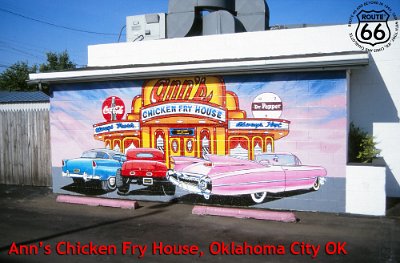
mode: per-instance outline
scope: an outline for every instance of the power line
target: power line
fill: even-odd
[[[6,49],[12,50],[12,51],[29,56],[39,59],[41,59],[41,60],[45,58],[44,56],[38,56],[20,49],[8,46],[4,46],[4,44],[2,48],[1,46],[0,49],[2,49],[6,51]]]
[[[46,52],[50,49],[47,47],[39,46],[34,44],[31,42],[24,42],[17,38],[9,38],[3,35],[1,36],[0,37],[0,42],[7,43],[13,45],[18,45],[25,49],[29,49],[39,51],[37,52],[44,53]]]
[[[34,46],[29,44],[24,44],[20,42],[16,41],[12,41],[2,40],[0,36],[0,45],[5,45],[17,48],[18,45],[20,49],[21,48],[23,48],[25,50],[29,50],[33,52],[42,54],[46,52],[48,50],[44,48],[38,49],[39,48],[35,48],[31,47]]]
[[[123,30],[126,29],[126,25],[122,27],[120,31],[118,39],[118,44],[120,41],[120,40]]]
[[[40,23],[56,27],[68,30],[73,31],[84,33],[94,34],[101,35],[115,36],[119,36],[119,34],[111,33],[107,33],[101,32],[91,31],[80,29],[69,27],[45,21],[31,17],[18,13],[11,11],[6,9],[0,8],[0,11],[7,13],[26,19],[34,21]]]
[[[0,40],[0,51],[9,52],[26,55],[41,60],[39,61],[44,61],[46,60],[46,56],[44,55],[39,51],[36,52],[41,54],[40,55],[36,55],[25,50],[22,50],[12,46],[3,41]],[[88,66],[84,64],[75,64],[78,68],[83,68]],[[2,65],[5,67],[5,66],[3,63]],[[45,52],[43,53],[48,53],[46,52]]]
[[[25,43],[18,40],[16,40],[4,37],[5,36],[0,36],[0,50],[2,45],[7,45],[8,47],[19,48],[16,46],[18,46],[27,52],[31,51],[37,54],[41,57],[45,58],[46,56],[42,55],[51,52],[49,48],[42,47],[40,46],[36,46],[30,43],[29,44],[25,42]],[[68,51],[71,55],[72,57],[72,54],[87,54],[86,51],[80,50],[67,49]],[[78,65],[81,66],[87,66],[85,65]],[[36,48],[31,48],[33,47],[38,47]],[[33,55],[32,52],[31,55]]]
[[[0,49],[4,49],[3,50],[7,49],[15,51],[20,53],[23,54],[40,59],[46,58],[45,57],[43,54],[44,52],[37,51],[30,49],[32,51],[40,55],[33,54],[32,52],[28,52],[29,48],[22,47],[23,49],[18,48],[0,40]]]

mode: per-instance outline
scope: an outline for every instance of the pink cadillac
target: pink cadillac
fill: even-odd
[[[314,166],[302,165],[298,157],[290,153],[263,153],[256,156],[255,161],[245,160],[227,156],[208,155],[206,159],[202,159],[186,157],[173,157],[175,168],[167,172],[167,179],[177,186],[189,192],[202,195],[207,199],[212,195],[224,195],[228,196],[249,194],[255,203],[262,203],[267,196],[267,192],[274,193],[303,189],[308,189],[317,190],[325,183],[327,171],[322,167]]]

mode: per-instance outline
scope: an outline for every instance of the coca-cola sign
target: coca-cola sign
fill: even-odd
[[[115,96],[111,96],[104,101],[102,105],[102,113],[104,118],[108,121],[122,120],[123,117],[125,113],[125,107],[124,103],[120,98]]]

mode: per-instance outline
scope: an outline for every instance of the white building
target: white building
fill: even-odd
[[[342,70],[347,70],[349,93],[349,120],[374,135],[386,164],[386,180],[382,178],[371,184],[354,181],[361,195],[357,196],[351,190],[354,185],[347,185],[346,199],[368,198],[369,187],[382,186],[373,191],[377,195],[369,198],[368,202],[377,202],[378,211],[358,211],[348,208],[347,212],[371,214],[384,214],[385,205],[384,200],[385,191],[384,186],[386,181],[386,196],[400,197],[400,126],[398,109],[400,108],[400,40],[398,39],[388,48],[380,52],[365,52],[355,45],[349,36],[348,25],[337,25],[231,34],[157,40],[129,43],[119,43],[88,46],[88,69],[66,72],[31,74],[30,78],[31,82],[45,82],[50,84],[109,80],[146,79],[161,76],[168,76],[202,74],[220,74],[224,75],[264,73]]]

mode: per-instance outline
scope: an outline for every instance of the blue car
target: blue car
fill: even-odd
[[[72,178],[75,184],[83,184],[90,181],[97,181],[101,184],[101,188],[105,191],[109,192],[116,189],[116,171],[121,168],[122,164],[126,161],[126,157],[123,153],[106,149],[92,149],[94,150],[85,151],[80,158],[62,161],[62,176]]]

